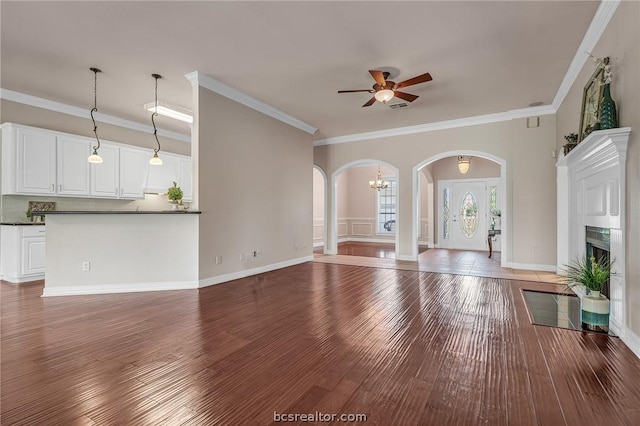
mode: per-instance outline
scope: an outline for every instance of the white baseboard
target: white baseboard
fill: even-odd
[[[619,327],[618,334],[620,338],[632,351],[640,359],[640,337],[631,330],[625,326]]]
[[[350,237],[345,239],[341,242],[359,242],[380,243],[386,243],[395,244],[395,238],[392,239],[374,238],[352,237]]]
[[[226,282],[247,277],[250,276],[275,270],[303,263],[313,261],[314,257],[312,255],[277,263],[254,268],[235,272],[199,280],[199,288],[201,288]]]
[[[46,279],[44,274],[37,274],[39,275],[34,275],[19,277],[4,276],[0,277],[1,280],[6,281],[10,283],[15,284],[30,282]]]
[[[417,261],[417,257],[416,257],[409,255],[401,255],[397,254],[396,256],[396,260],[405,261]]]
[[[314,242],[313,245],[314,248],[319,247],[320,247],[324,246],[324,242],[322,241],[317,241],[319,242]]]
[[[388,243],[393,244],[395,243],[395,239],[372,238],[352,237],[342,237],[344,238],[340,238],[336,241],[339,243],[352,242],[360,242],[381,243]]]
[[[198,289],[198,281],[173,281],[171,282],[157,282],[141,283],[117,284],[74,286],[47,287],[45,281],[45,286],[42,297],[83,295],[106,294],[154,291],[179,290]]]
[[[511,262],[507,262],[506,267],[514,269],[530,270],[539,271],[552,272],[556,272],[557,268],[556,265],[534,264],[523,263]]]

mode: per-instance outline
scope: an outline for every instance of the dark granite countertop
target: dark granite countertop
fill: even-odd
[[[0,225],[13,226],[22,226],[41,225],[45,225],[45,222],[0,222]]]
[[[166,214],[173,215],[196,214],[201,214],[201,211],[186,210],[173,210],[151,211],[139,211],[132,210],[128,211],[52,211],[32,212],[33,215],[43,216],[48,215],[81,214],[87,214],[91,215],[100,214],[131,214],[135,215],[148,214]]]

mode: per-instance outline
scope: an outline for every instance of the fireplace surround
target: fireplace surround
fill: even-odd
[[[625,215],[626,158],[628,139],[632,128],[619,128],[593,132],[565,156],[561,152],[557,164],[557,264],[558,272],[573,259],[584,257],[587,251],[587,226],[590,230],[599,229],[609,231],[609,255],[613,262],[608,291],[611,304],[610,309],[610,329],[631,347],[630,340],[634,338],[626,325],[625,241],[626,230]],[[582,297],[585,293],[576,288],[576,293]]]

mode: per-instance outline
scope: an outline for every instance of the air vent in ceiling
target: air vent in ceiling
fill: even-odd
[[[401,102],[399,103],[391,104],[388,106],[392,109],[404,109],[408,108],[410,104],[406,102]]]

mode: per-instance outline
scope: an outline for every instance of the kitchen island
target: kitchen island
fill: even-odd
[[[198,229],[199,211],[171,210],[167,211],[59,211],[36,213],[46,215],[46,259],[44,296],[80,295],[198,288]]]

